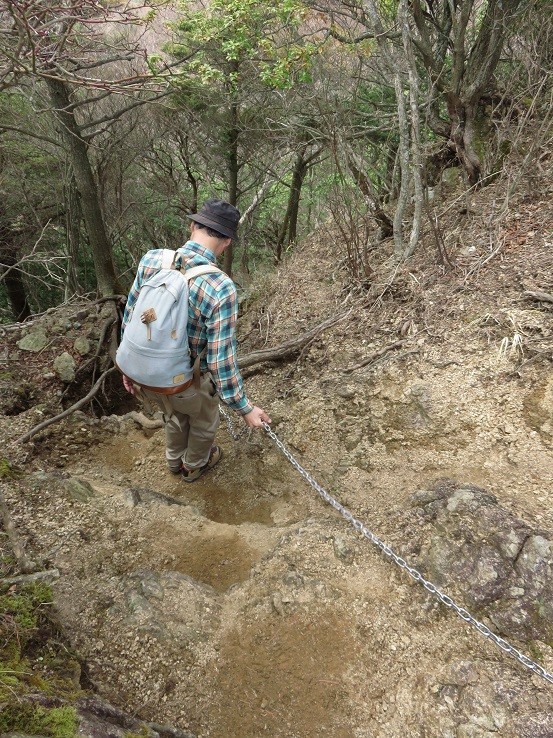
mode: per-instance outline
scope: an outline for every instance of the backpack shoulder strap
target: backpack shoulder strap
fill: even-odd
[[[173,266],[176,252],[173,250],[167,249],[163,249],[162,260],[161,265],[161,269],[169,269]]]
[[[180,269],[181,273],[185,278],[188,281],[204,274],[213,273],[220,273],[221,271],[219,268],[213,265],[200,265],[186,270]]]

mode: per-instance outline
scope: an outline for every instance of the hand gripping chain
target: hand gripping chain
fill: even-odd
[[[480,633],[497,645],[500,649],[513,657],[531,671],[553,684],[553,675],[514,647],[510,643],[493,632],[485,625],[474,617],[465,609],[456,604],[452,598],[442,592],[436,585],[425,579],[419,571],[412,567],[374,534],[346,508],[321,487],[316,481],[298,462],[267,424],[263,424],[265,431],[283,453],[290,463],[321,497],[337,511],[360,533],[380,549],[385,556],[405,571],[446,606],[454,611],[461,619],[475,627]]]

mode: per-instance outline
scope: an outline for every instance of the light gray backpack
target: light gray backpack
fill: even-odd
[[[121,342],[116,354],[116,365],[127,377],[140,386],[164,394],[176,394],[192,384],[193,375],[187,331],[189,300],[189,281],[202,274],[221,272],[215,265],[203,265],[184,270],[174,268],[175,252],[164,248],[160,270],[144,282],[141,288],[130,319],[125,328]]]

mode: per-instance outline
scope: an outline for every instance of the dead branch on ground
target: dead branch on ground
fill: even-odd
[[[261,349],[242,356],[239,360],[239,365],[241,370],[263,362],[283,360],[297,353],[308,343],[325,330],[335,325],[350,315],[352,309],[350,309],[335,315],[306,332],[295,338],[271,348]]]
[[[401,339],[383,348],[357,364],[343,369],[343,373],[351,373],[356,370],[367,366],[373,363],[378,359],[384,356],[390,351],[398,348],[404,345],[408,339]]]
[[[553,303],[553,295],[545,292],[539,291],[525,291],[524,294],[531,299],[536,301],[541,302]]]

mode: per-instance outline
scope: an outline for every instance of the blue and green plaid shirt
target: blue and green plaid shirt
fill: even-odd
[[[222,272],[198,276],[190,282],[188,335],[192,360],[207,347],[207,351],[201,359],[201,370],[210,372],[216,384],[218,394],[225,404],[244,415],[254,408],[245,395],[242,378],[238,367],[236,343],[236,327],[238,312],[238,301],[236,288],[232,280]],[[134,282],[129,293],[123,320],[122,331],[128,324],[141,287],[145,281],[161,269],[163,249],[155,249],[147,252],[141,259]],[[175,264],[176,268],[216,264],[216,258],[212,251],[193,241],[189,241],[176,251]]]

